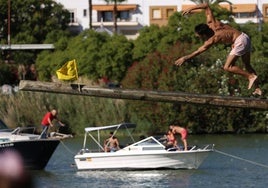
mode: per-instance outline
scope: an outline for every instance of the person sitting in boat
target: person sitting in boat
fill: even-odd
[[[175,136],[172,131],[172,130],[169,129],[166,134],[166,136],[165,136],[167,141],[166,142],[166,150],[172,148],[177,148],[177,141]]]
[[[187,142],[186,138],[187,140],[187,135],[188,133],[186,128],[181,127],[176,123],[174,123],[169,126],[169,127],[174,135],[179,134],[181,134],[181,139],[184,145],[184,149],[186,152],[187,148]]]
[[[119,141],[118,141],[117,137],[114,136],[113,132],[110,132],[110,136],[109,138],[105,140],[104,145],[104,151],[107,152],[114,152],[120,149],[119,145]]]

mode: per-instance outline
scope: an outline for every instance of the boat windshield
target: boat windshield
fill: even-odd
[[[133,145],[136,146],[151,145],[159,145],[159,142],[157,141],[152,137],[148,138],[150,139],[146,139],[141,142],[139,142]]]

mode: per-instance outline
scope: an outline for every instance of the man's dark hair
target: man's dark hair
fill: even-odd
[[[199,25],[195,26],[195,32],[200,35],[205,35],[209,37],[213,36],[214,35],[214,31],[212,29],[211,30],[207,24],[203,24],[203,23],[201,24],[197,24]]]
[[[168,125],[172,125],[176,126],[180,125],[180,122],[177,120],[175,120],[169,123],[171,124]]]

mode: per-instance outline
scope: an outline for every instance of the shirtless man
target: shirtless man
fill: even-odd
[[[110,136],[109,138],[105,140],[104,145],[104,151],[107,152],[114,152],[120,149],[119,145],[119,141],[118,140],[113,134],[113,132],[110,132]]]
[[[224,67],[223,67],[225,71],[231,72],[235,74],[238,74],[243,76],[249,80],[248,89],[251,89],[254,84],[255,90],[252,95],[257,95],[261,96],[262,92],[257,82],[257,75],[250,63],[250,57],[251,45],[249,37],[245,34],[228,25],[224,24],[219,21],[215,19],[210,8],[209,8],[208,4],[201,4],[188,9],[189,10],[183,11],[183,15],[189,14],[192,10],[201,9],[205,9],[206,16],[207,20],[207,24],[200,24],[195,27],[195,31],[198,36],[205,41],[203,45],[197,49],[197,50],[190,54],[180,58],[175,61],[175,65],[180,66],[186,61],[204,52],[209,49],[213,45],[219,43],[228,44],[232,44],[232,49],[229,55],[226,60]],[[246,69],[246,72],[242,69],[235,65],[236,62],[239,57],[241,57]]]
[[[183,143],[184,147],[184,150],[187,151],[187,142],[186,138],[187,140],[187,135],[188,133],[186,129],[177,125],[170,125],[169,128],[175,136],[175,134],[181,134],[181,139]]]

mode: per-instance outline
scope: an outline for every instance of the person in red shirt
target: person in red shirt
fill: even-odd
[[[57,122],[62,126],[65,126],[62,122],[58,120],[57,115],[57,111],[54,109],[50,110],[52,111],[46,113],[43,118],[41,123],[43,130],[41,134],[41,138],[46,138],[47,136],[48,129],[49,127],[53,127],[54,126],[52,122],[54,119],[58,121]]]

